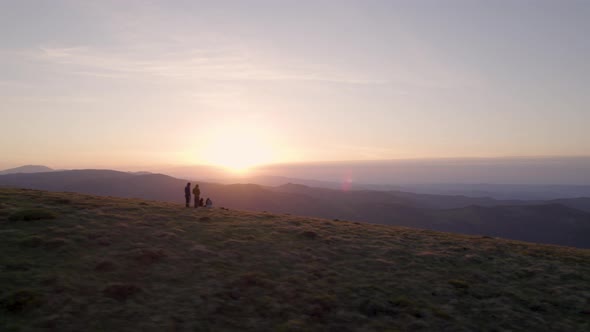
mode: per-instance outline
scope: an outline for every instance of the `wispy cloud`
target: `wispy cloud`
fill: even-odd
[[[196,80],[239,81],[314,81],[332,83],[355,84],[387,84],[386,80],[360,78],[338,72],[335,68],[317,66],[312,67],[303,65],[290,65],[286,68],[279,65],[273,65],[261,59],[255,59],[236,52],[218,52],[204,51],[172,52],[148,55],[134,52],[127,53],[111,52],[85,47],[49,47],[45,46],[28,55],[38,61],[61,66],[64,71],[74,74],[100,77],[129,78],[143,78],[147,76],[164,78]]]
[[[55,95],[36,95],[32,96],[12,95],[4,95],[0,94],[0,101],[8,103],[8,102],[21,103],[35,103],[39,104],[41,103],[64,104],[84,104],[95,103],[98,99],[93,97],[85,96],[77,96]]]

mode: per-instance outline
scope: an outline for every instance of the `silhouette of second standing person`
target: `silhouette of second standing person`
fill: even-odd
[[[192,192],[193,192],[194,198],[194,208],[198,208],[199,204],[200,196],[200,191],[199,186],[200,185],[196,184]]]
[[[190,207],[190,203],[191,193],[190,188],[191,184],[189,183],[188,182],[185,188],[185,195],[186,207]]]

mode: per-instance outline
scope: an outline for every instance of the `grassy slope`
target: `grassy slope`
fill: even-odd
[[[439,330],[443,331],[492,330],[580,331],[590,329],[590,251],[405,228],[221,209],[195,210],[168,203],[0,188],[0,330],[111,331],[221,331],[225,330],[328,331]],[[33,215],[47,219],[33,221],[13,220]]]

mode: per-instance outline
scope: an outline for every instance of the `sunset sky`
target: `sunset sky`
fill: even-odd
[[[0,169],[27,164],[43,164],[57,168],[96,167],[129,168],[155,165],[208,164],[239,168],[266,163],[341,160],[368,160],[408,158],[590,155],[590,1],[389,1],[50,1],[2,0],[0,10]]]

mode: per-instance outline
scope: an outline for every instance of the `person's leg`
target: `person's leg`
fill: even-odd
[[[185,194],[185,201],[186,201],[185,203],[186,207],[189,207],[190,203],[190,196],[186,196]]]
[[[197,196],[195,196],[194,199],[194,207],[197,208],[198,208],[199,197]]]

